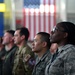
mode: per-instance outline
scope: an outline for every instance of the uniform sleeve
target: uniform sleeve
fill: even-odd
[[[34,67],[35,63],[34,53],[32,51],[28,50],[27,49],[24,55],[23,54],[23,59],[25,70],[27,74],[27,75],[31,75]]]
[[[63,75],[75,75],[75,51],[70,51],[72,52],[67,53],[67,56],[65,61],[63,62],[65,63],[64,65],[65,69],[64,67],[64,72],[65,74]]]

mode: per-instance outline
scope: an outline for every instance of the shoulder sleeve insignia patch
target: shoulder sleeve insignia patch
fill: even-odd
[[[26,54],[23,59],[23,62],[28,62],[28,61],[31,57],[31,55],[30,54]]]

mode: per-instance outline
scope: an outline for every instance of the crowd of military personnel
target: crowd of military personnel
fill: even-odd
[[[28,44],[28,39],[30,34],[28,29],[26,27],[22,27],[15,30],[16,31],[12,30],[9,30],[5,31],[5,32],[2,38],[0,38],[0,75],[75,75],[75,35],[74,37],[75,33],[75,24],[71,23],[73,22],[69,22],[63,21],[65,22],[60,22],[55,26],[51,32],[52,33],[42,32],[38,32],[33,39],[33,41],[31,45],[32,45],[31,48]],[[51,49],[55,47],[51,45],[53,44],[55,44],[57,45],[55,49],[52,51]]]

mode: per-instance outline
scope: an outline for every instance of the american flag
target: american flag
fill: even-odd
[[[50,32],[53,28],[56,23],[56,11],[55,0],[24,0],[24,4],[23,15],[24,16],[23,21],[24,24],[23,25],[29,29],[30,33],[30,35],[29,40],[33,40],[33,39],[36,34],[37,33],[42,31],[50,33]]]

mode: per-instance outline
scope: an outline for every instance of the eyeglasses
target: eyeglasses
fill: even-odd
[[[55,26],[52,31],[54,32],[57,31],[65,32],[65,30],[62,30],[58,28]]]

